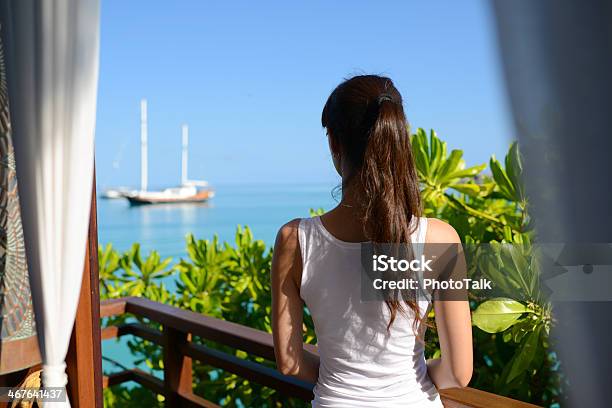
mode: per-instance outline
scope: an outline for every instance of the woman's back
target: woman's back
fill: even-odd
[[[300,296],[308,307],[314,322],[320,357],[319,375],[315,391],[314,407],[360,406],[413,407],[442,407],[435,387],[428,377],[424,354],[424,343],[417,338],[414,323],[415,315],[411,312],[398,314],[391,326],[387,329],[391,314],[383,301],[362,301],[361,290],[361,244],[357,242],[346,242],[338,239],[326,229],[320,217],[300,220],[298,234],[302,266]],[[427,226],[427,218],[415,218],[416,228],[412,236],[412,243],[424,243]],[[421,315],[427,314],[428,302],[424,300],[418,303]]]
[[[422,334],[416,333],[429,305],[409,297],[376,301],[362,301],[361,241],[382,244],[427,243],[459,243],[459,238],[451,226],[433,219],[419,218],[422,210],[418,178],[401,96],[389,78],[371,75],[349,78],[336,87],[329,97],[322,111],[321,124],[326,130],[333,164],[342,180],[342,198],[337,207],[320,217],[292,221],[282,226],[277,236],[272,264],[272,319],[277,367],[284,374],[316,383],[314,407],[442,407],[436,388],[465,386],[471,375],[472,360],[470,315],[467,301],[435,301],[436,328],[440,342],[441,358],[424,361]],[[303,348],[303,323],[304,301],[313,316],[320,355]],[[420,245],[416,245],[414,251],[418,257]]]

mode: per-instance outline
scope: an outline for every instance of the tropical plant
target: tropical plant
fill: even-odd
[[[486,164],[465,168],[465,162],[462,158],[463,152],[457,149],[452,150],[447,156],[447,143],[441,141],[434,130],[430,131],[429,138],[423,129],[419,128],[416,133],[411,136],[412,149],[419,178],[422,184],[421,192],[423,200],[427,205],[426,210],[434,210],[449,204],[449,200],[452,196],[448,190],[452,189],[458,192],[474,196],[481,195],[492,187],[491,183],[484,184],[475,182],[474,178],[485,169]]]
[[[149,408],[164,408],[163,397],[157,396],[154,393],[143,387],[130,387],[126,385],[117,385],[104,390],[103,401],[105,407],[138,408],[146,407]]]
[[[554,372],[555,356],[550,350],[548,338],[553,322],[550,303],[546,299],[540,287],[539,252],[526,239],[522,242],[493,243],[479,246],[476,263],[481,273],[495,283],[496,288],[503,297],[485,300],[478,305],[472,315],[474,325],[486,333],[490,333],[493,339],[501,338],[507,352],[512,349],[512,356],[501,364],[498,369],[483,376],[484,370],[480,371],[476,380],[491,384],[497,393],[514,396],[526,400],[539,400],[539,403],[549,403],[557,398],[559,375]],[[492,362],[496,356],[484,354]],[[542,374],[552,371],[551,375],[541,378]],[[524,387],[525,382],[531,382],[531,387]],[[549,385],[545,381],[553,381]]]
[[[320,208],[314,209],[311,208],[309,211],[310,216],[313,217],[319,216],[324,214],[325,213],[325,209],[324,208]]]
[[[143,260],[140,252],[140,244],[134,243],[131,249],[120,258],[120,265],[123,271],[122,279],[125,283],[121,291],[130,296],[141,296],[146,292],[148,288],[155,284],[159,281],[173,273],[173,268],[169,268],[172,258],[167,258],[162,261],[158,251],[151,251],[147,257]]]
[[[216,317],[222,317],[222,294],[227,287],[224,273],[228,266],[229,254],[221,248],[216,235],[212,241],[204,240],[197,240],[190,234],[186,237],[188,260],[181,259],[176,268],[180,274],[177,284],[177,293],[180,297],[181,306],[196,312],[203,313]]]
[[[120,262],[121,258],[110,242],[105,247],[99,246],[98,251],[99,272],[100,288],[100,295],[102,299],[111,297],[115,294],[117,283],[121,281],[121,278],[116,273],[121,270],[120,268]]]

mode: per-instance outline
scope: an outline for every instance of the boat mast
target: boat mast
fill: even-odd
[[[184,186],[187,184],[188,180],[188,125],[184,124],[182,126],[182,162],[181,181],[181,185]]]
[[[147,134],[148,130],[147,123],[147,99],[141,99],[141,191],[147,191],[148,177],[147,170],[148,172],[147,147]]]

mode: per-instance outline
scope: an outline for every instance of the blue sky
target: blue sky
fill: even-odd
[[[149,185],[157,186],[178,184],[180,177],[180,124],[190,125],[190,178],[205,178],[213,183],[290,183],[331,182],[337,180],[329,156],[324,132],[320,125],[321,109],[330,92],[344,77],[361,73],[385,74],[392,78],[404,97],[406,112],[412,127],[434,128],[451,148],[463,148],[468,165],[487,161],[491,154],[503,156],[513,135],[496,47],[491,11],[485,0],[445,1],[319,1],[297,2],[208,1],[104,0],[102,4],[100,73],[96,141],[98,186],[139,185],[139,100],[146,96],[149,106]]]

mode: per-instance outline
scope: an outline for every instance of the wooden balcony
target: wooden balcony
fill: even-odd
[[[192,359],[197,360],[273,389],[288,397],[298,398],[307,401],[311,401],[313,384],[282,375],[275,369],[216,350],[190,341],[192,335],[234,348],[271,361],[275,359],[271,334],[240,325],[141,298],[130,297],[102,302],[100,310],[100,318],[129,314],[161,324],[162,330],[158,331],[140,323],[130,323],[103,328],[101,335],[103,340],[128,335],[133,335],[160,345],[163,349],[164,369],[164,376],[163,380],[138,369],[124,370],[104,377],[104,388],[129,381],[134,381],[156,393],[164,396],[167,407],[218,407],[215,403],[207,401],[193,393],[192,384]],[[471,388],[441,390],[441,395],[446,408],[533,408],[537,406]],[[317,350],[313,345],[305,346]]]

